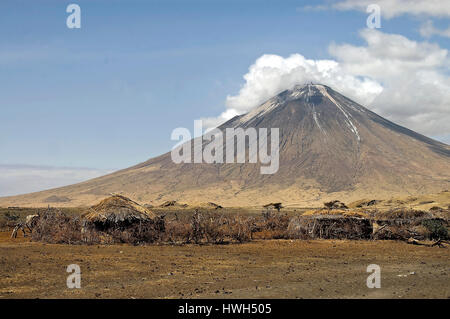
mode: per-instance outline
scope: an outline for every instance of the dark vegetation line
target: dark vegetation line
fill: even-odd
[[[136,245],[151,244],[223,244],[248,242],[257,239],[309,239],[396,240],[449,240],[448,219],[438,218],[429,212],[404,209],[381,213],[375,210],[366,213],[370,217],[359,217],[336,215],[330,210],[324,210],[315,215],[293,215],[267,210],[258,215],[225,214],[215,211],[196,211],[192,214],[180,214],[160,215],[152,220],[147,221],[125,220],[119,223],[97,223],[89,222],[80,215],[70,211],[50,208],[40,213],[32,228],[31,239],[39,242],[69,244],[107,244],[124,243]],[[10,220],[3,227],[15,225]],[[14,220],[13,214],[8,217]]]

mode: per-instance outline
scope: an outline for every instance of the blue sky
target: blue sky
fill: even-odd
[[[167,151],[176,143],[169,138],[175,127],[186,127],[192,130],[194,119],[217,116],[226,109],[227,95],[238,95],[245,82],[243,76],[257,59],[266,53],[284,57],[298,53],[309,59],[330,59],[329,45],[333,43],[359,46],[365,43],[359,34],[360,30],[366,28],[367,13],[356,10],[342,10],[304,7],[319,5],[321,1],[301,1],[211,0],[207,1],[81,0],[76,1],[46,0],[33,1],[1,0],[0,6],[0,107],[2,118],[0,129],[0,165],[17,168],[25,165],[72,168],[96,168],[101,173],[130,166]],[[399,34],[413,41],[429,41],[444,50],[449,48],[450,38],[442,36],[433,36],[426,40],[419,32],[420,25],[430,17],[405,13],[395,18],[383,19],[381,31],[386,34]],[[81,8],[82,29],[68,29],[66,25],[66,6],[76,2]],[[2,176],[0,176],[0,196],[36,190],[36,186],[8,191],[8,186],[1,188]],[[444,128],[426,135],[434,136],[448,143],[450,139],[448,129]],[[447,28],[448,17],[432,17],[435,28]],[[78,175],[77,179],[58,180],[55,186],[84,179]],[[332,5],[333,1],[323,1],[327,5]]]

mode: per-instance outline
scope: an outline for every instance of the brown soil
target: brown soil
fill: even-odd
[[[382,241],[298,241],[282,240],[258,241],[246,244],[219,246],[127,246],[123,245],[101,246],[85,246],[53,245],[30,242],[25,238],[9,239],[9,233],[1,232],[0,237],[0,298],[450,298],[449,249],[414,246],[402,242]],[[66,267],[70,264],[79,264],[82,272],[82,289],[68,289],[66,285]],[[366,267],[370,264],[378,264],[381,268],[381,289],[369,289],[366,285]]]

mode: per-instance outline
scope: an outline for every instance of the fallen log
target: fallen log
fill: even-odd
[[[428,247],[432,247],[437,246],[441,248],[445,248],[447,247],[443,244],[449,242],[440,239],[432,243],[427,243],[421,242],[411,237],[407,241],[408,244],[424,246]]]

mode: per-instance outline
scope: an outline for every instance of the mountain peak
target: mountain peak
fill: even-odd
[[[266,103],[255,109],[257,109],[270,102],[284,103],[296,100],[301,100],[309,104],[320,104],[324,100],[330,100],[334,105],[338,104],[333,96],[336,95],[341,95],[328,86],[323,84],[317,83],[309,83],[307,84],[298,84],[289,89],[283,91],[270,99]],[[352,101],[352,103],[357,104]]]
[[[317,98],[318,97],[328,99],[332,101],[335,100],[329,95],[337,92],[333,90],[333,89],[323,84],[317,83],[310,83],[302,85],[296,85],[291,89],[286,90],[278,95],[280,96],[284,96],[288,98],[288,100],[292,100],[299,99],[303,97],[307,103],[313,103],[313,104],[317,103],[322,100]]]
[[[300,90],[323,87],[327,87],[327,86],[321,83],[314,83],[310,82],[312,83],[301,84],[297,84],[295,85],[290,89],[287,91],[300,91]]]
[[[83,183],[54,190],[11,198],[0,199],[0,205],[10,206],[35,205],[46,205],[46,199],[50,196],[66,197],[71,200],[67,205],[84,205],[94,203],[108,194],[122,192],[147,202],[154,201],[176,200],[186,202],[213,201],[228,206],[252,206],[269,202],[278,202],[306,206],[337,198],[343,201],[351,201],[363,198],[373,198],[375,193],[379,199],[408,194],[431,193],[450,188],[450,147],[395,124],[370,111],[326,85],[309,83],[304,85],[297,85],[276,95],[244,115],[237,116],[218,127],[227,135],[225,128],[243,128],[268,129],[279,128],[279,170],[273,175],[261,175],[259,163],[173,163],[170,152],[127,169]],[[250,137],[245,152],[250,154]],[[254,140],[252,145],[259,144],[260,140]],[[225,146],[221,153],[226,154]]]
[[[309,118],[319,128],[322,133],[326,135],[325,127],[334,126],[323,122],[332,122],[339,121],[344,124],[343,129],[349,129],[358,141],[361,140],[356,123],[353,117],[366,113],[366,109],[353,101],[338,93],[326,85],[309,83],[310,84],[296,85],[290,89],[283,91],[247,113],[236,117],[223,125],[226,127],[252,127],[261,126],[263,122],[268,127],[273,127],[274,121],[277,122],[274,118],[275,116],[283,120],[277,125],[283,126],[289,118],[295,114],[299,123]]]

